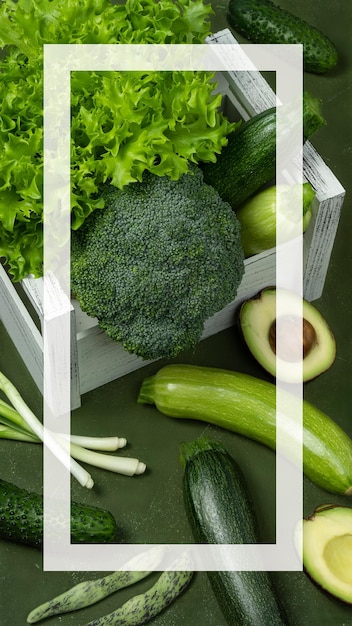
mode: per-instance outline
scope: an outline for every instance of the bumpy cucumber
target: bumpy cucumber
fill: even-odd
[[[196,543],[219,544],[254,544],[259,542],[259,532],[257,526],[257,521],[244,477],[238,465],[221,444],[205,439],[199,440],[181,445],[181,461],[184,467],[184,477],[183,482],[185,506]],[[287,622],[275,593],[268,573],[263,571],[222,571],[219,567],[219,571],[209,571],[208,576],[217,600],[229,626],[284,626]]]
[[[248,437],[275,449],[276,443],[276,388],[274,384],[242,373],[214,368],[179,364],[164,366],[153,376],[147,378],[143,381],[138,398],[138,402],[155,404],[159,411],[169,416],[177,418],[189,418],[208,422]],[[352,495],[352,440],[331,418],[307,401],[303,401],[303,468],[306,475],[319,486],[333,493]],[[299,402],[293,395],[287,392],[286,399],[288,409],[284,429],[285,451],[289,457],[291,447],[294,442],[300,441],[298,425],[292,417],[291,408],[294,402]]]
[[[264,185],[275,178],[276,158],[276,108],[271,108],[256,115],[239,126],[228,137],[228,143],[222,150],[215,163],[201,163],[205,182],[213,186],[224,200],[235,210]],[[304,139],[306,140],[325,124],[319,100],[311,96],[310,92],[305,92],[303,99],[303,121]],[[287,145],[289,150],[291,131],[287,130]]]
[[[302,44],[303,48],[304,67],[306,71],[319,74],[324,73],[334,67],[338,60],[338,54],[334,45],[328,37],[302,19],[283,9],[269,0],[230,0],[228,8],[228,21],[232,27],[245,37],[256,43],[271,44]]]
[[[41,548],[43,539],[43,496],[28,491],[13,484],[0,479],[0,538]],[[112,514],[104,509],[83,504],[72,502],[71,509],[71,539],[73,543],[103,543],[112,541],[115,537],[117,528],[116,521]],[[54,533],[56,528],[58,532],[65,521],[58,516],[50,522],[50,528]]]

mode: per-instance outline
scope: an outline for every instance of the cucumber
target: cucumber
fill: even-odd
[[[247,200],[264,185],[275,178],[276,164],[276,106],[260,113],[245,122],[228,135],[228,142],[219,155],[215,163],[201,163],[205,182],[215,188],[223,199],[236,209]],[[326,123],[321,112],[320,101],[308,92],[304,92],[303,99],[303,121],[304,139],[306,140]]]
[[[38,494],[28,491],[13,484],[0,479],[0,538],[35,547],[41,548],[43,539],[43,497]],[[71,543],[103,543],[112,541],[115,537],[117,528],[116,521],[112,514],[107,510],[89,505],[72,502],[71,509]],[[50,530],[60,532],[64,522],[63,518],[57,517],[50,521]]]
[[[275,450],[276,443],[276,385],[242,373],[215,368],[180,364],[163,366],[154,376],[146,378],[142,383],[137,400],[141,404],[146,403],[155,404],[158,410],[166,415],[177,418],[189,418],[207,422],[246,436]],[[327,491],[338,494],[352,495],[352,440],[331,418],[307,401],[303,400],[303,471],[312,481]],[[285,429],[285,451],[289,457],[292,444],[297,440],[298,426],[290,413],[286,416]],[[300,403],[296,397],[287,391],[286,397],[287,407],[292,408],[294,402]]]
[[[181,462],[184,467],[183,486],[185,508],[196,543],[219,544],[253,544],[259,541],[257,522],[252,504],[243,475],[238,465],[221,444],[205,439],[200,439],[194,442],[181,444]],[[208,576],[215,596],[229,626],[283,626],[287,621],[277,599],[268,573],[260,571],[209,571]]]
[[[338,53],[335,46],[328,37],[302,19],[283,9],[269,0],[230,0],[227,17],[230,25],[239,33],[248,39],[256,43],[269,44],[302,44],[303,50],[304,69],[309,72],[320,74],[332,69],[338,62]]]

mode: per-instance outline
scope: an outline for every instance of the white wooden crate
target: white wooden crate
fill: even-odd
[[[321,297],[345,193],[344,189],[308,140],[304,146],[303,155],[304,175],[316,191],[314,214],[309,227],[304,236],[304,297],[311,301]],[[98,327],[97,321],[82,312],[77,301],[73,300],[69,305],[71,312],[71,334],[72,338],[71,361],[71,409],[80,407],[82,394],[146,365],[148,362],[125,351],[121,345],[108,338]],[[15,288],[0,263],[0,317],[39,389],[43,389],[43,341],[41,329],[43,322],[43,288],[42,279],[26,278]],[[241,71],[219,76],[219,89],[224,95],[224,105],[245,119],[275,105],[276,96],[261,74],[256,71]],[[245,273],[235,301],[206,321],[203,335],[203,339],[233,325],[236,308],[243,300],[254,295],[263,287],[275,284],[276,252],[272,249],[245,260]],[[237,43],[228,29],[211,36],[210,42]],[[53,278],[52,287],[54,297],[61,298],[60,289]]]

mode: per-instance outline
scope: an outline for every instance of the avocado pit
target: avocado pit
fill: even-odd
[[[274,354],[276,354],[276,344],[278,338],[280,346],[280,358],[289,362],[299,362],[302,358],[305,359],[317,343],[317,334],[312,324],[307,319],[303,318],[303,330],[302,327],[301,318],[295,315],[285,315],[280,318],[279,324],[276,323],[276,318],[270,325],[268,336],[269,344]],[[280,330],[279,337],[277,334],[277,326]]]

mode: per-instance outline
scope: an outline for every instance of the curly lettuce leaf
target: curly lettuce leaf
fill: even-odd
[[[3,0],[0,5],[0,47],[5,48],[6,55],[0,62],[0,256],[6,257],[13,280],[19,280],[29,273],[39,277],[42,272],[43,94],[42,60],[44,43],[203,43],[210,33],[209,18],[212,8],[201,0],[128,0],[123,4],[114,4],[108,0]],[[99,186],[106,181],[119,188],[141,180],[145,171],[177,179],[186,171],[190,162],[213,161],[227,141],[227,135],[233,127],[219,111],[220,97],[213,94],[213,75],[203,72],[152,72],[148,73],[78,72],[72,74],[71,177],[72,228],[78,229],[90,213],[104,205],[99,195]]]

